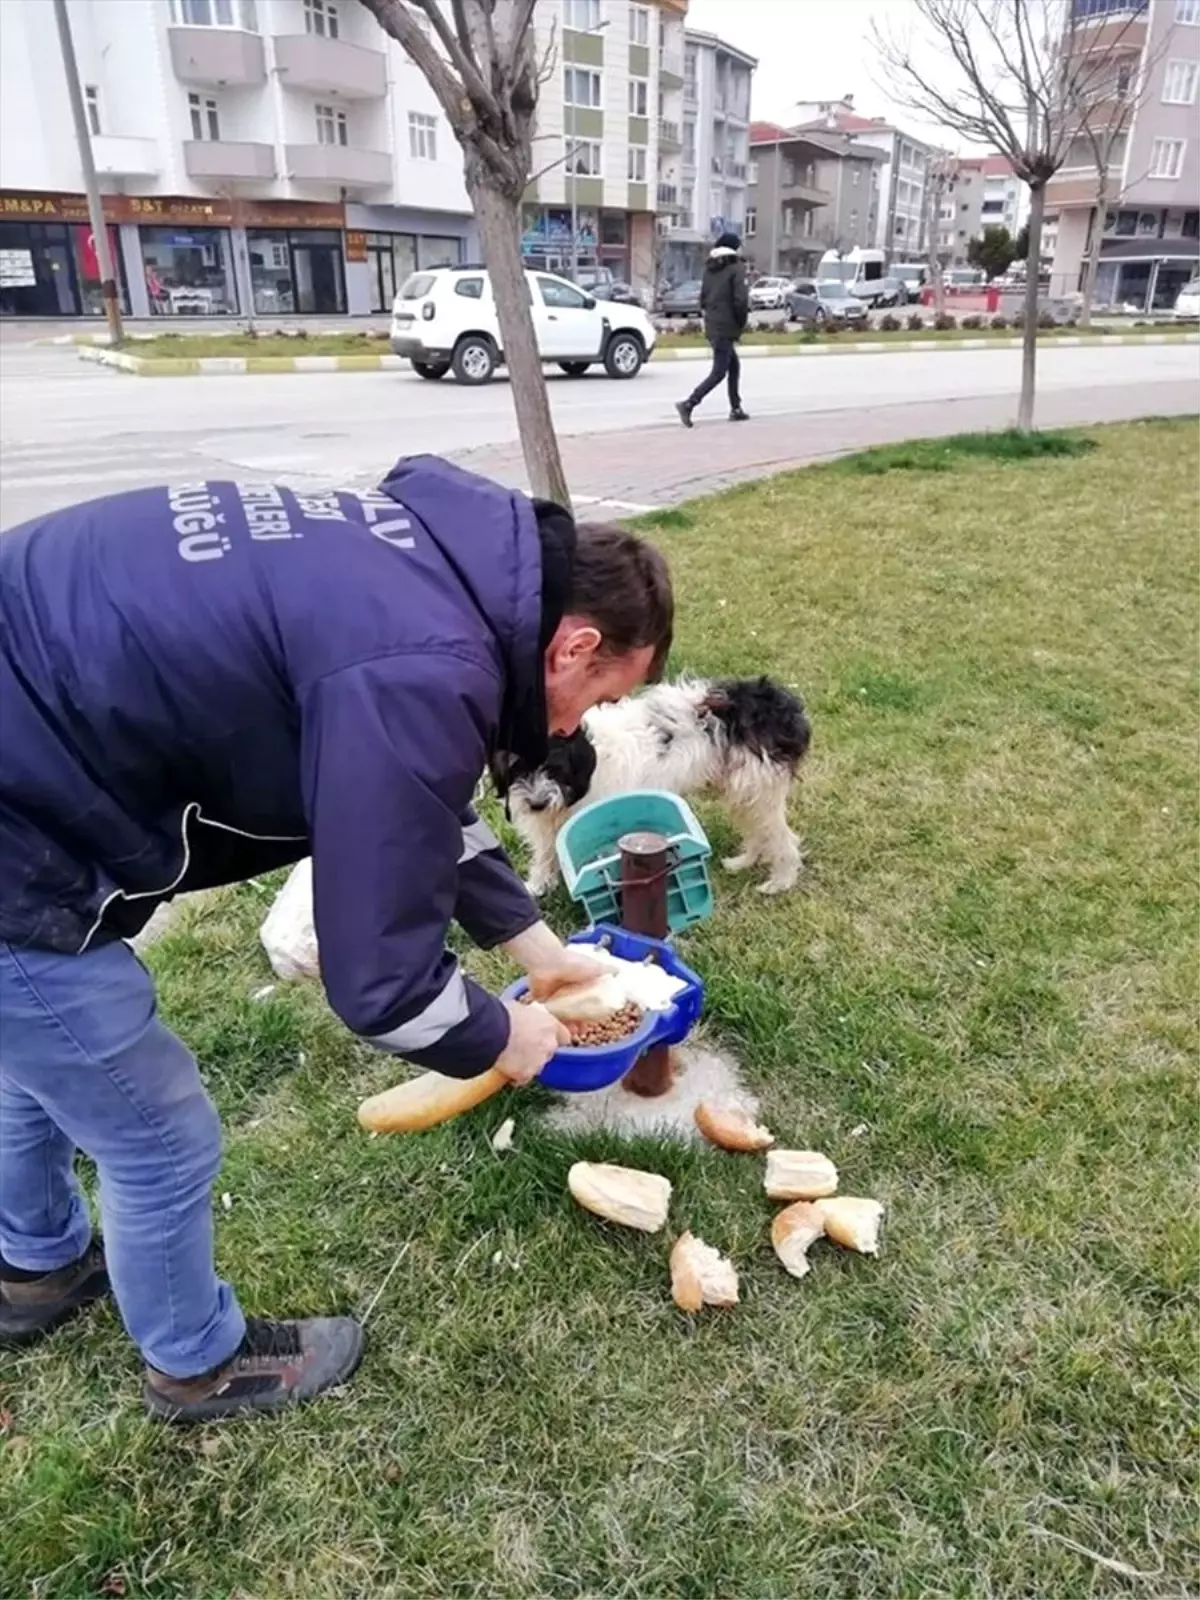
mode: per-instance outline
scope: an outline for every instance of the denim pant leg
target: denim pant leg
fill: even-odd
[[[100,1175],[100,1201],[110,1279],[127,1330],[150,1365],[174,1377],[192,1377],[221,1364],[238,1347],[245,1321],[230,1287],[217,1278],[214,1267],[211,1187],[220,1163],[220,1125],[193,1058],[180,1041],[158,1021],[152,980],[127,945],[115,942],[77,957],[0,945],[0,1071],[8,1100],[35,1101],[45,1115],[51,1155],[37,1153],[28,1115],[0,1120],[0,1168],[6,1169],[0,1225],[0,1250],[17,1265],[38,1264],[31,1242],[43,1214],[69,1204],[62,1193],[25,1195],[19,1174],[57,1170],[65,1191],[69,1180],[61,1158],[65,1139],[92,1156]],[[62,1245],[61,1234],[47,1243],[46,1258]]]
[[[735,344],[731,344],[730,349],[727,380],[728,397],[731,410],[739,410],[741,406],[740,387],[740,357]]]
[[[731,360],[737,360],[736,351],[732,340],[718,339],[712,343],[712,363],[709,374],[693,391],[686,403],[690,408],[694,408],[713,390],[717,388],[729,373]]]
[[[35,1273],[50,1273],[79,1259],[89,1245],[93,1228],[74,1173],[75,1145],[53,1122],[34,1098],[11,1081],[4,1069],[3,1051],[6,1029],[5,1018],[0,1014],[0,1256],[11,1265]]]

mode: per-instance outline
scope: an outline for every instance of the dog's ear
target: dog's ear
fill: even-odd
[[[572,777],[581,793],[585,793],[590,786],[597,766],[597,757],[595,748],[591,740],[581,728],[572,742],[571,759]]]

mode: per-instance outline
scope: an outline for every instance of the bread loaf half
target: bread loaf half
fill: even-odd
[[[799,1201],[778,1212],[772,1222],[771,1232],[772,1244],[779,1259],[789,1273],[798,1278],[806,1276],[810,1269],[807,1253],[810,1245],[825,1234],[825,1224],[817,1202]]]
[[[697,1313],[704,1305],[725,1306],[737,1304],[739,1297],[738,1276],[732,1262],[686,1230],[676,1242],[670,1254],[670,1269],[672,1297],[681,1310]]]
[[[758,1123],[745,1111],[735,1108],[725,1108],[708,1101],[702,1101],[695,1107],[694,1118],[701,1135],[714,1144],[729,1151],[748,1152],[766,1149],[774,1143],[774,1135],[766,1128]]]
[[[625,1005],[625,990],[616,974],[603,974],[584,983],[571,984],[561,987],[540,999],[540,1003],[560,1021],[605,1022]]]
[[[477,1077],[461,1080],[430,1072],[418,1076],[363,1101],[358,1110],[358,1120],[365,1129],[381,1133],[414,1132],[428,1129],[468,1110],[503,1089],[510,1080],[494,1069],[489,1069]]]
[[[576,1162],[568,1172],[568,1186],[571,1194],[582,1207],[607,1220],[647,1232],[659,1232],[666,1223],[672,1188],[670,1181],[660,1175],[610,1164]]]
[[[816,1201],[812,1208],[820,1214],[826,1235],[838,1244],[861,1253],[873,1255],[878,1254],[880,1226],[884,1212],[884,1205],[875,1199],[850,1196],[835,1196]]]
[[[801,1199],[810,1200],[834,1194],[838,1184],[838,1172],[832,1161],[821,1152],[771,1149],[768,1153],[764,1184],[767,1195],[772,1199],[795,1200]]]

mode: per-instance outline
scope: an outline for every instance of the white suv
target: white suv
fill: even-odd
[[[394,299],[390,337],[392,351],[409,359],[419,376],[436,381],[451,371],[458,382],[471,385],[488,383],[504,359],[489,277],[481,265],[416,271],[406,281]],[[539,352],[544,362],[556,362],[569,376],[580,376],[594,363],[602,363],[610,378],[627,379],[636,376],[653,349],[657,332],[642,308],[605,300],[599,301],[567,281],[547,272],[525,271]]]

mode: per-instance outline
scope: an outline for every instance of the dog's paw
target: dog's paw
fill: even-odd
[[[759,893],[768,896],[774,896],[786,893],[795,887],[797,873],[792,872],[783,877],[773,876],[757,886]]]
[[[748,852],[724,859],[722,863],[723,868],[727,873],[736,875],[749,869],[756,864],[757,858],[753,852]]]

